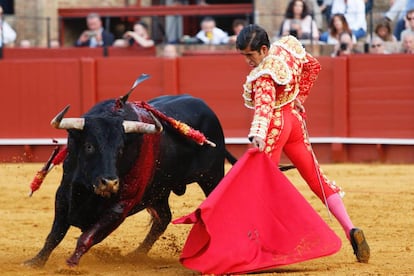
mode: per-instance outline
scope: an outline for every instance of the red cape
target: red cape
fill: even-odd
[[[194,223],[180,257],[180,262],[186,267],[207,274],[245,273],[267,269],[329,255],[338,252],[341,246],[341,240],[329,227],[269,158],[265,154],[255,149],[251,149],[245,153],[222,180],[213,192],[209,196],[193,213],[173,221],[173,223]]]

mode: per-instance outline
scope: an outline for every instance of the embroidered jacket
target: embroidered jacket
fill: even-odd
[[[243,86],[244,90],[243,95],[245,106],[255,110],[254,116],[248,137],[258,136],[265,139],[270,122],[275,111],[287,105],[292,105],[296,98],[303,104],[307,97],[311,88],[316,80],[321,67],[319,62],[306,51],[298,40],[292,36],[286,36],[270,45],[269,53],[257,67],[253,69],[247,77],[245,84]]]

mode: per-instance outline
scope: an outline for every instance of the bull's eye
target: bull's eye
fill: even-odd
[[[95,149],[93,145],[90,143],[85,143],[84,147],[85,153],[90,154],[94,153]]]

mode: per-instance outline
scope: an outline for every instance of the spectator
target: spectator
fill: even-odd
[[[397,39],[392,32],[392,29],[390,21],[386,19],[381,19],[375,26],[374,31],[374,35],[375,35],[379,37],[384,41],[389,42],[397,42]]]
[[[15,30],[4,20],[3,9],[3,8],[0,4],[0,47],[8,46],[13,47],[17,36]]]
[[[331,12],[333,0],[323,0],[321,6],[320,5],[320,10],[325,19],[327,23],[328,24],[329,24],[331,17]]]
[[[331,19],[329,23],[328,31],[323,33],[321,36],[320,40],[327,43],[328,44],[337,44],[339,40],[339,35],[344,32],[351,33],[352,37],[353,43],[357,43],[356,38],[352,32],[344,15],[342,14],[334,14]]]
[[[414,0],[394,0],[396,1],[391,7],[390,11],[392,11],[385,14],[386,18],[390,19],[392,22],[396,17],[395,13],[399,10],[400,12],[396,24],[395,22],[394,30],[394,34],[397,39],[397,40],[401,41],[401,32],[405,29],[407,24],[406,19],[405,20],[407,11],[414,9]],[[392,18],[393,14],[395,16]],[[395,8],[393,7],[396,6]]]
[[[55,39],[51,39],[53,40],[50,40],[50,48],[60,48],[60,44],[59,40]]]
[[[285,18],[282,25],[281,34],[282,36],[289,35],[289,34],[301,40],[310,39],[319,40],[319,31],[317,26],[315,22],[310,15],[308,7],[304,1],[305,0],[291,0],[288,5],[285,14]]]
[[[323,24],[322,15],[319,3],[318,4],[318,0],[305,0],[306,5],[308,6],[309,12],[309,13],[314,20],[319,30],[322,30],[323,28]]]
[[[165,58],[174,58],[178,57],[178,53],[177,48],[174,44],[166,44],[163,49],[163,54],[161,55]]]
[[[361,53],[355,49],[355,45],[352,38],[352,33],[347,32],[343,32],[341,33],[340,33],[338,38],[338,42],[334,47],[334,51],[332,54],[333,57],[338,56],[344,56],[353,54],[357,53]]]
[[[349,25],[357,40],[365,36],[367,31],[367,25],[365,8],[365,4],[364,0],[334,0],[332,6],[332,11],[331,9],[332,14],[340,13],[344,15]]]
[[[366,14],[368,14],[372,12],[374,4],[374,0],[364,0],[365,6],[365,10]]]
[[[406,24],[406,28],[401,33],[401,41],[405,40],[404,39],[404,36],[408,33],[413,33],[414,31],[414,9],[407,11],[406,16],[405,18],[407,23]]]
[[[87,26],[87,30],[83,31],[76,42],[75,41],[75,46],[82,47],[95,47],[108,46],[112,46],[114,39],[114,35],[106,30],[102,27],[102,21],[98,13],[90,13],[86,19]]]
[[[404,10],[407,3],[407,0],[389,0],[390,4],[390,7],[386,13],[385,11],[384,18],[392,22],[396,20],[403,19],[404,17]]]
[[[246,26],[247,26],[247,21],[243,19],[235,19],[233,22],[232,27],[234,35],[233,33],[233,35],[229,37],[229,43],[234,44],[235,44],[237,37],[241,30]]]
[[[373,36],[373,37],[370,43],[369,53],[374,54],[387,54],[391,53],[385,48],[384,42],[381,38],[377,36]]]
[[[221,29],[216,27],[216,23],[214,19],[211,17],[204,17],[200,24],[201,30],[196,34],[196,38],[200,41],[205,44],[210,44],[215,45],[226,44],[229,42],[229,38],[228,34]]]
[[[384,48],[384,51],[388,53],[393,53],[398,52],[399,48],[400,47],[397,39],[393,34],[392,30],[391,23],[388,19],[384,18],[380,18],[378,22],[376,23],[372,34],[367,35],[366,43],[368,43],[366,45],[370,46],[379,44],[380,43],[371,42],[371,35],[375,40],[375,37],[380,38],[382,41],[382,47],[380,48]],[[372,49],[370,47],[369,51],[370,53]]]
[[[145,22],[141,21],[137,21],[133,26],[133,30],[132,31],[128,31],[123,35],[123,39],[118,39],[114,42],[113,46],[116,47],[121,47],[136,46],[146,48],[153,47],[155,44],[154,40],[152,40],[149,34],[148,26]]]
[[[19,46],[21,48],[31,48],[32,46],[31,41],[27,39],[24,39],[20,41]]]
[[[410,54],[414,54],[414,34],[413,32],[409,32],[408,34],[407,32],[402,41],[402,53]]]

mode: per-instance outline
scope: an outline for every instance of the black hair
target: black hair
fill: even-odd
[[[136,25],[140,25],[145,29],[146,29],[148,32],[149,28],[148,24],[144,21],[137,21],[133,24]]]
[[[305,18],[306,16],[310,14],[309,11],[309,9],[305,1],[301,0],[293,0],[291,1],[290,1],[287,7],[285,14],[285,18],[293,19],[294,17],[294,11],[293,13],[294,6],[296,2],[302,2],[303,4],[303,10],[301,14],[301,19]]]
[[[250,24],[245,27],[242,30],[237,37],[236,44],[236,48],[240,50],[245,50],[249,45],[251,50],[260,52],[261,47],[264,45],[270,48],[270,41],[267,32],[261,27],[255,24]]]

